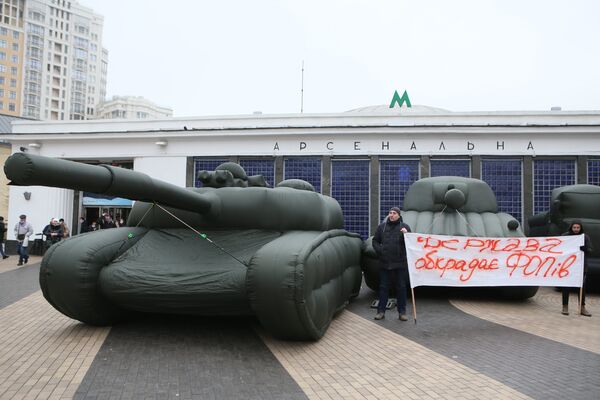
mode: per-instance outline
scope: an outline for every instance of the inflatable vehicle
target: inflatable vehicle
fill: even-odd
[[[585,184],[578,184],[554,188],[551,194],[549,211],[535,215],[529,219],[529,236],[559,236],[567,231],[573,220],[580,220],[583,226],[584,232],[589,235],[593,248],[592,253],[586,256],[588,267],[588,278],[600,279],[600,186]]]
[[[441,235],[487,237],[525,237],[518,221],[509,214],[499,212],[495,195],[489,185],[485,182],[477,179],[451,176],[440,176],[420,179],[411,185],[405,195],[402,213],[403,221],[411,227],[412,232]],[[367,286],[373,290],[378,290],[379,284],[379,269],[377,257],[370,238],[367,239],[362,261],[362,266]],[[503,297],[515,299],[525,299],[533,296],[538,291],[538,287],[502,287],[498,288],[490,288],[490,291],[499,291]]]
[[[335,314],[343,309],[349,300],[358,294],[361,282],[360,260],[363,243],[358,235],[344,231],[341,207],[333,198],[316,193],[309,183],[296,180],[284,181],[275,188],[264,187],[264,178],[247,176],[241,166],[226,162],[215,171],[199,173],[203,188],[182,188],[151,178],[145,174],[106,165],[96,166],[16,152],[5,162],[5,172],[12,185],[39,185],[64,188],[123,197],[136,200],[125,227],[81,234],[60,242],[47,251],[41,263],[40,283],[44,296],[57,310],[70,317],[91,325],[110,325],[127,318],[131,313],[162,313],[230,316],[255,314],[267,331],[277,337],[295,340],[316,340],[323,336]]]

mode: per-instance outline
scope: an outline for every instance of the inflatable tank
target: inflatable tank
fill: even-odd
[[[284,181],[275,188],[267,188],[261,176],[248,177],[241,166],[231,163],[222,164],[216,171],[202,171],[199,176],[204,188],[182,188],[151,178],[145,174],[106,165],[96,166],[16,152],[5,162],[5,172],[12,185],[38,185],[71,189],[128,198],[136,201],[125,227],[90,232],[75,236],[50,247],[41,262],[40,285],[46,300],[65,315],[91,325],[111,325],[127,318],[133,313],[162,313],[229,316],[255,315],[265,329],[276,337],[293,340],[316,340],[323,336],[334,316],[359,292],[361,281],[360,257],[363,243],[359,236],[342,230],[343,220],[340,205],[332,198],[316,193],[309,183],[298,180]]]
[[[402,218],[411,228],[412,232],[442,235],[488,237],[521,237],[525,236],[518,221],[509,214],[498,212],[497,202],[494,193],[487,183],[478,179],[450,176],[440,176],[420,179],[411,185],[405,195],[402,213]],[[373,290],[378,290],[379,284],[379,269],[377,256],[371,244],[372,237],[367,239],[362,264],[366,285]],[[538,287],[502,287],[489,289],[499,291],[504,298],[523,299],[531,297],[537,292]]]
[[[559,236],[567,231],[573,220],[578,220],[582,223],[585,233],[589,235],[593,249],[591,254],[586,255],[588,267],[588,277],[600,280],[600,186],[585,184],[576,184],[553,189],[550,200],[549,211],[535,215],[529,219],[529,236]]]

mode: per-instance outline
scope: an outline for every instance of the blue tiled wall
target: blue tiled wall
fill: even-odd
[[[588,168],[587,175],[588,183],[594,185],[600,185],[600,160],[588,160]]]
[[[380,160],[380,205],[379,210],[380,218],[379,223],[383,220],[388,213],[391,207],[396,206],[402,208],[404,196],[409,186],[414,182],[419,179],[420,164],[419,160]]]
[[[471,175],[470,160],[438,160],[432,159],[430,162],[430,177],[443,176],[456,176],[465,177],[469,178]]]
[[[522,179],[522,164],[521,160],[499,160],[483,159],[481,163],[482,172],[481,176],[484,181],[488,183],[494,192],[498,203],[499,211],[510,214],[522,224],[523,222],[523,204],[522,200],[523,196]]]
[[[575,184],[576,180],[576,165],[574,160],[534,160],[534,214],[549,211],[551,193],[554,188],[569,185]]]
[[[263,175],[269,186],[273,187],[275,182],[274,175],[274,159],[240,159],[239,164],[243,167],[246,172],[247,176],[258,175]]]
[[[221,164],[228,161],[227,159],[198,158],[194,158],[194,187],[202,187],[202,183],[197,180],[198,172],[205,170],[209,171],[213,171]]]
[[[369,160],[332,160],[332,197],[336,199],[342,208],[344,217],[345,229],[349,231],[359,233],[365,240],[369,235],[369,191],[370,187],[369,182]]]
[[[302,179],[312,184],[317,192],[321,193],[321,186],[322,166],[320,157],[309,157],[305,158],[284,158],[284,179]]]

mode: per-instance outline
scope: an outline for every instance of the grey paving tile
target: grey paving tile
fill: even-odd
[[[236,398],[253,399],[307,399],[303,392],[257,336],[252,328],[256,321],[252,318],[204,318],[169,316],[145,316],[137,320],[114,326],[75,394],[75,399],[86,399],[106,394],[110,397],[172,399],[232,399]]]
[[[39,290],[40,290],[39,281],[39,274],[40,266],[39,262],[34,264],[28,264],[22,267],[12,270],[0,273],[0,309],[5,307]]]
[[[600,392],[600,355],[483,320],[463,312],[452,306],[447,299],[448,294],[440,289],[421,290],[417,298],[418,321],[416,325],[411,321],[404,323],[390,317],[397,315],[388,310],[389,317],[380,325],[453,360],[482,373],[535,399],[597,399]],[[349,305],[349,310],[371,321],[375,311],[369,307],[372,300],[376,297],[374,292],[365,287],[357,299]]]

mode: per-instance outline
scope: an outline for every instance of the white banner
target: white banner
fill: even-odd
[[[584,236],[533,237],[491,238],[448,236],[414,233],[404,233],[411,287],[426,286],[538,286],[581,287],[583,280],[583,252],[579,249],[584,243]]]

